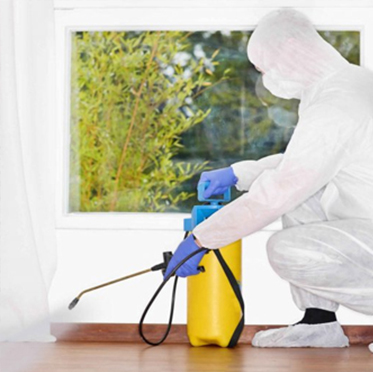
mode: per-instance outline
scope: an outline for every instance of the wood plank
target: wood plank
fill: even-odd
[[[240,345],[232,349],[213,347],[205,347],[195,348],[185,344],[170,344],[157,347],[150,347],[144,344],[123,343],[73,342],[60,342],[56,343],[0,343],[0,371],[5,372],[153,372],[195,372],[310,372],[373,372],[373,356],[366,346],[355,346],[348,348],[334,348],[330,349],[314,348],[286,349],[264,349],[254,348],[248,345]]]
[[[84,342],[88,341],[97,342],[130,342],[134,343],[142,341],[138,333],[138,324],[119,324],[97,323],[54,323],[52,326],[52,333],[56,336],[59,341],[77,341]],[[365,345],[373,342],[373,326],[360,325],[347,325],[342,327],[350,340],[350,345]],[[165,342],[169,344],[178,343],[189,343],[186,330],[186,325],[176,324],[172,326],[170,334]],[[239,342],[241,344],[250,344],[255,333],[262,330],[280,327],[284,327],[284,325],[246,325]],[[144,326],[144,332],[147,338],[153,341],[159,340],[163,335],[166,329],[166,325],[160,324],[148,324]]]

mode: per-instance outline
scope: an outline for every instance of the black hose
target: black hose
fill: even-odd
[[[174,282],[173,290],[172,292],[171,307],[169,321],[166,331],[162,338],[158,341],[154,342],[147,339],[143,332],[143,323],[148,312],[153,303],[163,288],[170,279],[182,265],[192,257],[201,252],[210,250],[205,248],[200,248],[190,254],[181,261],[178,264],[163,281],[156,291],[146,307],[141,317],[139,324],[139,333],[141,337],[146,343],[150,345],[155,346],[159,345],[164,342],[168,335],[171,329],[174,310],[175,299],[176,297],[176,291],[178,278],[176,275]]]

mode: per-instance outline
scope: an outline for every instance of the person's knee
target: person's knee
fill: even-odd
[[[287,230],[282,230],[272,235],[269,239],[267,243],[267,253],[269,261],[274,271],[281,277],[285,279],[289,270],[289,263],[290,259],[289,254],[289,248],[291,244],[291,238]]]
[[[278,261],[279,262],[283,261],[283,255],[284,253],[282,247],[283,249],[284,241],[284,231],[280,231],[275,233],[271,236],[267,242],[267,252],[268,258],[272,266],[273,263],[275,267]]]

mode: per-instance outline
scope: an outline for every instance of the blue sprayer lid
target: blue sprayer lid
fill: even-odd
[[[197,195],[198,201],[206,203],[202,205],[197,205],[192,208],[192,214],[191,218],[184,219],[184,231],[192,231],[194,227],[195,227],[209,217],[218,210],[224,206],[219,203],[228,202],[231,200],[231,192],[230,188],[222,195],[215,196],[211,198],[204,198],[203,194],[210,182],[206,182],[202,183],[199,183],[197,189]]]

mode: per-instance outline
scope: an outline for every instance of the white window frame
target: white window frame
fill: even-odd
[[[57,99],[57,115],[56,136],[57,140],[56,163],[57,170],[56,189],[56,225],[57,229],[177,230],[182,230],[183,219],[190,215],[186,213],[143,213],[121,212],[86,212],[68,213],[70,102],[70,33],[79,30],[228,30],[253,30],[260,19],[269,12],[280,7],[289,6],[299,10],[308,16],[319,30],[360,30],[361,65],[373,69],[373,6],[367,1],[313,1],[310,7],[311,1],[294,0],[290,1],[269,0],[265,1],[235,0],[230,1],[218,0],[158,0],[55,0]],[[264,229],[268,231],[275,231],[282,228],[279,220]],[[370,49],[365,47],[371,45]]]

